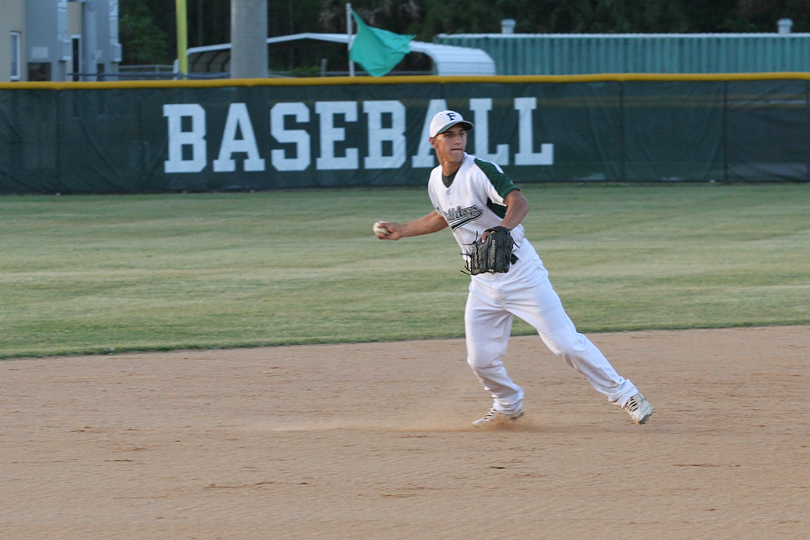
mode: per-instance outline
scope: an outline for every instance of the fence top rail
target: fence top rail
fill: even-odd
[[[719,39],[731,41],[737,41],[743,39],[805,39],[810,38],[810,33],[793,32],[789,33],[765,32],[761,33],[623,33],[603,33],[578,33],[560,34],[538,33],[514,33],[510,34],[498,33],[470,33],[452,34],[440,33],[436,37],[442,39],[464,39],[469,38],[478,39],[483,38],[513,40],[588,40],[601,39],[624,40],[666,39],[672,40],[677,39],[703,40],[712,39]]]
[[[465,83],[499,83],[503,84],[536,83],[626,82],[639,81],[667,82],[682,81],[746,81],[769,80],[810,80],[810,72],[771,72],[773,73],[660,74],[618,73],[550,76],[546,75],[492,76],[399,76],[377,77],[338,77],[326,78],[322,77],[279,79],[226,79],[170,81],[161,80],[151,81],[53,82],[22,82],[0,83],[0,91],[11,90],[51,90],[55,91],[85,89],[97,90],[129,88],[207,88],[230,87],[271,86],[314,86],[378,84],[442,84]]]

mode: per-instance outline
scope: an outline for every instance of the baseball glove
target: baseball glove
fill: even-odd
[[[467,270],[470,275],[475,275],[483,273],[504,273],[509,271],[510,265],[516,262],[517,258],[512,252],[514,241],[508,228],[501,226],[497,226],[485,230],[489,233],[485,240],[477,239],[470,245],[471,249],[466,252],[467,260]]]

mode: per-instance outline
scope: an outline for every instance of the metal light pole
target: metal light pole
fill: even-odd
[[[268,73],[267,30],[267,21],[268,17],[267,0],[231,0],[231,57],[230,68],[231,78],[266,78]]]

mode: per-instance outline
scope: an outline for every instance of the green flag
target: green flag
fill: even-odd
[[[388,31],[367,26],[357,14],[352,10],[352,15],[357,24],[358,30],[349,53],[350,60],[359,63],[371,76],[384,76],[394,68],[410,50],[410,42],[416,36],[410,35],[401,35]]]

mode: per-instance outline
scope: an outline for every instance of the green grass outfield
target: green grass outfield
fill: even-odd
[[[376,240],[370,231],[374,219],[411,220],[432,210],[424,188],[378,188],[249,193],[106,196],[0,196],[0,358],[133,351],[462,337],[466,282],[458,247],[449,232],[394,242]],[[713,185],[707,184],[615,185],[539,185],[521,186],[533,208],[523,224],[550,271],[552,282],[579,329],[587,332],[655,329],[802,324],[810,322],[810,184]],[[526,334],[533,330],[518,322],[513,333]]]

